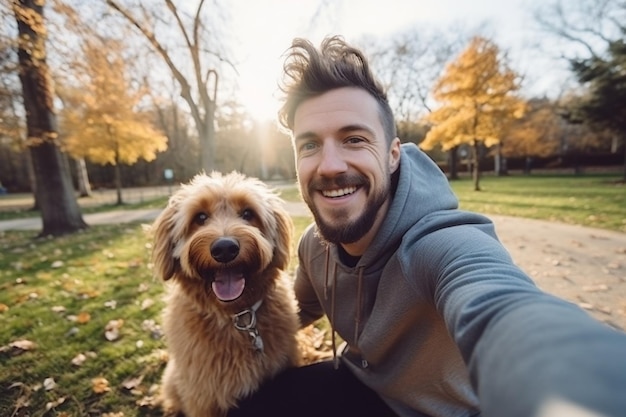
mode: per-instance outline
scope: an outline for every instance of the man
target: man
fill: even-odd
[[[268,383],[246,400],[230,415],[319,416],[499,416],[510,417],[551,416],[626,416],[626,335],[605,326],[574,305],[540,291],[514,263],[497,238],[492,222],[483,216],[458,210],[458,203],[444,175],[432,161],[413,144],[400,144],[386,95],[372,75],[364,55],[337,37],[326,39],[319,50],[305,40],[295,39],[285,64],[284,102],[279,121],[292,132],[300,191],[316,222],[304,232],[298,247],[299,263],[295,285],[303,326],[326,315],[335,331],[345,342],[336,371],[328,362],[287,371]]]

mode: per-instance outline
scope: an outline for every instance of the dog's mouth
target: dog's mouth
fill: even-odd
[[[216,271],[211,284],[213,292],[220,301],[232,301],[240,297],[244,290],[246,282],[243,271],[239,269],[221,269]]]

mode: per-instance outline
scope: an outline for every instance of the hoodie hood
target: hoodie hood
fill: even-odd
[[[362,327],[362,316],[364,299],[363,290],[365,275],[381,269],[396,250],[406,232],[420,222],[425,222],[428,215],[442,210],[457,209],[458,201],[449,186],[447,178],[435,163],[413,143],[401,144],[401,155],[396,188],[389,194],[392,200],[387,213],[374,239],[354,268],[344,266],[340,263],[337,245],[331,244],[326,247],[324,265],[324,299],[330,302],[329,316],[331,325],[333,357],[337,366],[337,358],[335,332],[337,269],[354,270],[357,276],[356,305],[354,320],[353,341],[357,340]],[[420,202],[416,206],[415,201]]]
[[[426,221],[429,214],[458,208],[458,200],[450,188],[447,178],[438,166],[422,151],[414,143],[403,143],[401,147],[401,154],[397,187],[391,194],[392,201],[390,205],[386,216],[372,243],[362,256],[357,266],[364,267],[368,269],[378,263],[386,263],[386,256],[380,256],[389,250],[398,246],[406,231],[417,223]]]

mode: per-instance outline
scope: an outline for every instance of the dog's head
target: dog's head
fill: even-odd
[[[260,181],[235,172],[225,175],[215,172],[210,175],[200,174],[184,185],[171,197],[166,208],[155,221],[152,227],[154,237],[153,252],[153,262],[157,276],[165,280],[176,279],[188,286],[199,287],[224,302],[240,299],[253,303],[269,284],[264,276],[277,276],[271,270],[282,270],[287,267],[290,259],[293,224],[278,195]]]

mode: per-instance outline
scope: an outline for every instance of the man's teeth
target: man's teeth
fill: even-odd
[[[322,191],[322,194],[326,197],[334,197],[332,198],[348,195],[353,193],[356,191],[356,187],[349,187],[347,188],[340,189],[334,190],[328,190]]]

